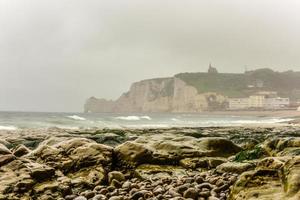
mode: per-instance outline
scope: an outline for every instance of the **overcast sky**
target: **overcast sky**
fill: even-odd
[[[82,111],[85,99],[92,96],[116,99],[121,93],[127,91],[131,83],[145,78],[172,76],[177,73],[188,72],[206,71],[210,61],[221,72],[243,72],[246,65],[248,69],[269,67],[279,71],[291,69],[300,71],[300,1],[294,0],[111,0],[0,0],[0,110],[39,111]]]

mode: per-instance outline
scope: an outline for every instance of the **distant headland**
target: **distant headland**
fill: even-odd
[[[84,106],[84,112],[165,112],[176,113],[192,113],[212,111],[240,111],[291,110],[297,110],[300,105],[300,72],[289,71],[281,72],[277,72],[268,68],[264,68],[251,71],[245,71],[245,73],[219,73],[217,69],[210,64],[207,72],[191,73],[180,73],[172,77],[143,80],[132,84],[129,91],[123,94],[115,101],[92,97],[87,100]]]

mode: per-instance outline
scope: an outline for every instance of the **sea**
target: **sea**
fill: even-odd
[[[12,130],[34,128],[50,128],[54,127],[66,129],[83,129],[106,128],[160,128],[183,127],[207,127],[230,126],[235,126],[261,124],[271,124],[286,123],[292,120],[291,118],[269,117],[243,116],[224,115],[190,114],[159,114],[155,113],[147,114],[140,114],[132,113],[128,114],[112,113],[57,113],[35,112],[0,112],[0,130]]]

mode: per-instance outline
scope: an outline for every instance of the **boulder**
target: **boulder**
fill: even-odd
[[[111,171],[113,172],[109,172],[108,175],[108,183],[111,184],[113,180],[117,180],[117,181],[121,182],[125,181],[125,176],[123,175],[124,174],[118,171]]]
[[[279,138],[272,138],[264,142],[263,146],[269,154],[269,155],[274,156],[295,156],[300,155],[300,138],[298,137],[281,137]]]
[[[256,170],[252,171],[248,171],[240,175],[237,181],[234,185],[231,191],[230,199],[239,200],[250,199],[275,200],[284,200],[284,195],[283,190],[280,179],[279,174],[276,170]]]
[[[292,200],[296,200],[300,199],[300,156],[296,156],[298,157],[291,158],[286,161],[283,166],[280,162],[278,166],[278,160],[271,158],[269,160],[277,163],[275,164],[266,160],[261,163],[258,169],[252,171],[248,171],[239,176],[238,180],[234,185],[231,191],[230,198],[235,200],[250,199],[265,199]],[[262,164],[271,163],[270,169],[261,169],[261,167],[267,167]],[[281,161],[285,161],[286,158],[279,158]]]
[[[116,147],[115,150],[116,153],[121,165],[129,165],[136,166],[136,165],[145,163],[151,159],[152,152],[144,145],[134,142],[128,141]]]
[[[29,153],[30,151],[26,146],[22,144],[23,145],[20,145],[13,150],[13,154],[17,157],[21,157]]]
[[[33,160],[35,160],[41,163],[44,163],[56,169],[61,170],[66,173],[70,171],[76,171],[82,168],[91,166],[98,165],[110,166],[112,158],[112,147],[106,146],[87,139],[81,138],[72,139],[58,143],[52,146],[42,144],[36,149],[26,156],[27,157]]]
[[[300,199],[300,156],[298,156],[286,162],[283,168],[283,178],[284,182],[283,183],[285,192],[287,197],[293,198],[296,199]]]
[[[0,155],[2,155],[11,154],[12,152],[4,145],[0,143]]]
[[[246,171],[247,171],[251,170],[255,168],[255,165],[250,163],[246,163],[232,162],[227,162],[220,165],[216,167],[217,172],[221,173],[225,173],[227,172],[240,174]]]
[[[185,158],[206,157],[227,157],[235,154],[242,149],[227,139],[214,137],[204,138],[196,138],[192,137],[166,133],[167,134],[160,134],[144,136],[140,136],[139,138],[134,141],[129,141],[116,147],[115,151],[119,162],[123,165],[127,165],[136,166],[140,164],[155,164],[178,165],[180,160]]]
[[[208,169],[215,168],[219,165],[226,162],[227,160],[226,158],[218,157],[198,157],[194,158],[187,158],[180,160],[180,166],[181,166],[188,169],[204,168]]]
[[[15,156],[11,154],[6,154],[8,155],[0,155],[0,167],[9,163],[15,159]]]

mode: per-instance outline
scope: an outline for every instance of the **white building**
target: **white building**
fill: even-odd
[[[229,98],[229,110],[237,110],[256,109],[261,109],[272,110],[281,109],[289,106],[290,102],[289,98],[282,98],[278,97],[266,98],[266,96],[262,95],[254,95],[247,98]]]
[[[264,106],[265,98],[266,97],[262,95],[259,95],[255,96],[250,96],[249,99],[249,107],[252,108],[263,108]]]
[[[297,110],[298,111],[300,111],[300,105]]]
[[[249,98],[230,98],[229,101],[229,109],[232,110],[241,110],[248,109],[249,107]]]
[[[287,107],[290,105],[290,101],[289,98],[282,98],[278,97],[276,98],[266,98],[264,102],[264,108],[267,109],[279,109]]]

